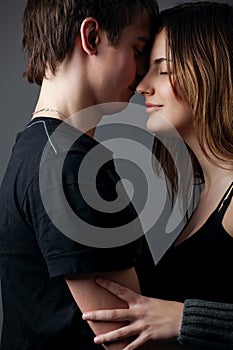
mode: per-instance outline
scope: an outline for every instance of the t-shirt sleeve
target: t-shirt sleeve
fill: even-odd
[[[98,237],[95,236],[93,245],[85,244],[85,237],[86,233],[82,226],[72,221],[73,215],[70,216],[70,209],[76,218],[77,213],[81,221],[89,224],[96,229],[96,233],[98,236],[98,227],[102,224],[109,234],[113,234],[111,228],[123,225],[128,222],[134,221],[136,214],[132,206],[128,206],[122,213],[117,213],[115,216],[111,213],[106,214],[92,208],[85,203],[79,193],[76,183],[71,182],[67,182],[64,187],[54,189],[53,184],[51,180],[51,186],[47,190],[46,196],[52,199],[47,201],[46,208],[40,192],[39,183],[39,179],[35,178],[30,185],[24,200],[23,209],[26,220],[33,230],[42,255],[46,263],[50,277],[80,273],[106,272],[126,269],[134,266],[140,252],[140,239],[136,238],[132,240],[125,240],[124,244],[117,246],[110,246],[104,247],[98,246]],[[64,194],[69,206],[61,204],[64,200]],[[132,226],[133,231],[135,228],[135,222]],[[74,233],[74,227],[77,233],[77,237]],[[54,191],[55,189],[56,195],[54,198]],[[68,218],[71,222],[66,222]],[[117,230],[113,230],[115,235]]]

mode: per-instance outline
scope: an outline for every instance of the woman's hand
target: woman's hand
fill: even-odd
[[[132,337],[133,339],[131,343],[124,348],[124,350],[131,350],[136,348],[150,340],[163,341],[170,341],[176,339],[180,332],[183,310],[184,305],[182,303],[145,297],[136,293],[129,289],[109,280],[98,278],[96,281],[99,285],[106,289],[127,303],[129,307],[128,309],[106,310],[99,310],[87,312],[83,315],[83,320],[108,321],[118,322],[128,321],[128,325],[113,331],[99,335],[94,339],[95,343],[99,344],[118,341],[123,339]]]

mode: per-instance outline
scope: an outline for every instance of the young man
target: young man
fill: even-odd
[[[98,287],[95,281],[96,275],[111,278],[139,292],[139,285],[134,266],[138,242],[133,240],[127,244],[110,247],[87,244],[87,235],[77,223],[69,213],[74,213],[80,220],[98,231],[100,227],[108,230],[122,226],[135,219],[136,213],[129,204],[119,215],[103,213],[85,203],[82,190],[94,191],[94,185],[89,183],[90,168],[84,170],[84,180],[78,181],[78,171],[85,155],[98,144],[93,138],[96,126],[102,115],[106,103],[126,106],[145,70],[145,58],[144,51],[149,43],[158,13],[156,0],[62,0],[27,0],[23,20],[24,35],[23,40],[24,49],[28,56],[28,63],[24,75],[30,83],[41,85],[41,90],[32,119],[22,132],[18,134],[0,191],[0,263],[4,317],[1,350],[97,349],[93,342],[93,336],[121,326],[122,324],[89,322],[90,327],[82,320],[81,313],[96,308],[118,308],[127,306],[110,293]],[[110,160],[101,172],[96,185],[102,197],[110,203],[116,197],[116,183],[120,180]],[[106,345],[106,349],[122,349],[127,341]],[[103,146],[98,154],[104,154],[108,151]],[[77,229],[77,237],[70,231]],[[62,168],[62,175],[55,173]]]

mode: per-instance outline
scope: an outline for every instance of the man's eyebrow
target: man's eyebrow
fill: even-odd
[[[151,39],[148,37],[143,36],[139,36],[138,38],[137,36],[137,40],[141,41],[145,43],[149,43]]]

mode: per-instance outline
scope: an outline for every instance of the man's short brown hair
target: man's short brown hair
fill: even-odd
[[[122,31],[124,28],[132,23],[136,15],[141,16],[142,12],[147,12],[151,18],[152,22],[156,25],[156,21],[158,14],[158,6],[156,0],[39,0],[28,0],[24,11],[23,20],[23,48],[28,57],[28,63],[25,70],[24,75],[30,83],[34,83],[41,85],[47,65],[54,74],[58,65],[61,63],[72,48],[75,37],[79,34],[81,24],[85,18],[90,16],[95,18],[99,23],[102,30],[106,31],[107,37],[113,45],[117,44]]]

